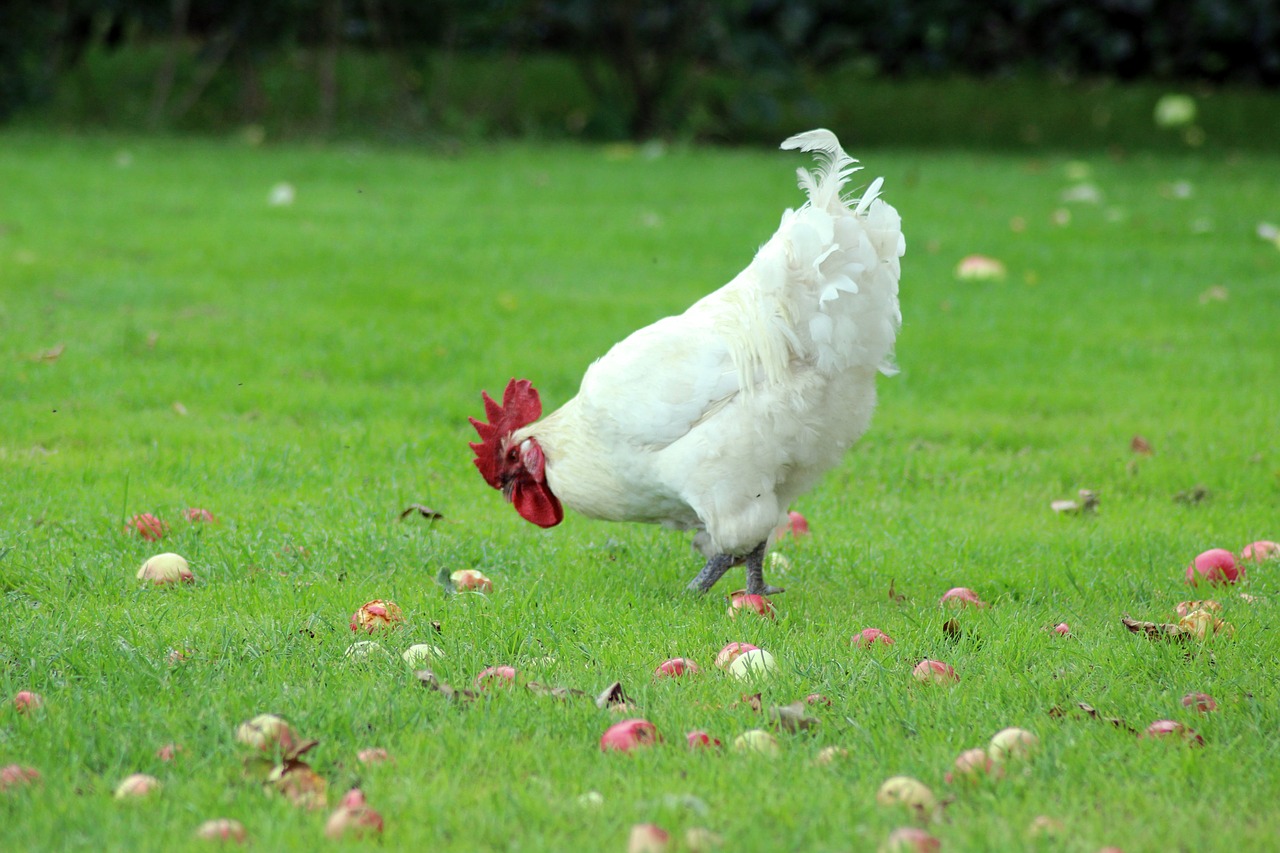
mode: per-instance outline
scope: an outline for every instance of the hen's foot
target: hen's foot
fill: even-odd
[[[783,588],[776,587],[765,583],[763,579],[763,563],[767,542],[763,542],[752,551],[745,559],[747,585],[746,590],[747,594],[762,595],[767,596],[786,592]]]
[[[720,554],[709,558],[703,569],[686,587],[687,591],[701,594],[707,592],[735,563],[735,558],[726,554]]]

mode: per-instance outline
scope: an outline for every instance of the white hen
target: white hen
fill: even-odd
[[[856,167],[830,131],[818,129],[786,139],[781,148],[816,152],[819,169],[797,171],[808,202],[784,213],[779,228],[742,273],[677,316],[664,318],[631,334],[588,368],[577,396],[542,420],[539,396],[527,380],[510,380],[501,406],[484,394],[488,424],[472,419],[482,441],[472,444],[477,466],[491,486],[502,490],[524,518],[547,528],[563,520],[562,504],[593,518],[654,523],[698,531],[694,542],[709,560],[689,588],[707,591],[730,566],[746,562],[748,594],[778,591],[763,582],[762,561],[773,530],[782,522],[791,501],[809,490],[867,428],[876,402],[875,373],[893,373],[892,350],[901,319],[897,293],[904,243],[897,211],[878,197],[882,179],[875,180],[857,202],[840,193]]]

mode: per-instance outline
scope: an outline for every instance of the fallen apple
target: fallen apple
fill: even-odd
[[[1065,824],[1059,819],[1044,815],[1034,817],[1028,826],[1026,833],[1027,838],[1033,840],[1040,839],[1055,838],[1063,834],[1066,829]]]
[[[833,745],[822,748],[814,759],[815,763],[821,765],[829,765],[841,760],[847,759],[850,755],[849,750],[843,747]]]
[[[859,634],[854,636],[852,640],[854,644],[863,648],[871,648],[877,644],[892,645],[894,642],[893,638],[877,628],[865,628]]]
[[[1217,548],[1199,553],[1186,571],[1186,582],[1194,586],[1202,580],[1213,585],[1234,583],[1244,575],[1244,569],[1238,566],[1233,553],[1225,549]]]
[[[947,772],[944,776],[945,781],[950,784],[954,781],[974,783],[989,777],[1002,775],[1002,769],[994,764],[987,751],[980,748],[973,748],[961,752],[954,761],[953,770]]]
[[[283,753],[290,753],[299,745],[299,740],[288,722],[279,716],[263,713],[240,725],[235,732],[235,741],[260,751],[272,751],[277,749]]]
[[[653,724],[642,718],[633,718],[618,722],[608,728],[601,737],[600,746],[602,751],[615,751],[628,752],[636,748],[654,745],[660,741],[660,736]]]
[[[367,804],[365,795],[361,788],[355,787],[348,790],[343,796],[340,801],[339,806],[347,808],[355,808],[363,806]]]
[[[1055,625],[1051,628],[1052,632],[1060,636],[1071,636],[1071,631],[1068,623],[1063,622]]]
[[[1259,540],[1245,546],[1241,555],[1244,560],[1260,563],[1268,561],[1280,560],[1280,543],[1267,540]]]
[[[157,749],[156,756],[160,761],[167,762],[175,761],[179,752],[185,752],[185,749],[178,744],[174,743],[170,743],[164,745]]]
[[[366,805],[350,806],[342,805],[332,812],[326,823],[325,830],[326,836],[332,839],[368,837],[382,833],[384,826],[383,818],[377,811]]]
[[[991,280],[1003,280],[1006,275],[1006,269],[1003,263],[993,258],[978,254],[971,254],[961,259],[955,270],[956,277],[962,280],[980,281]]]
[[[655,824],[646,823],[633,825],[630,831],[627,849],[628,853],[664,853],[668,849],[670,836],[667,832]]]
[[[1139,739],[1177,739],[1191,746],[1203,746],[1204,742],[1203,738],[1192,729],[1179,722],[1165,719],[1167,720],[1158,720],[1149,725]]]
[[[478,570],[464,569],[450,573],[450,580],[457,591],[488,593],[492,592],[492,583],[491,579]]]
[[[950,589],[944,593],[940,600],[940,606],[952,609],[961,609],[967,607],[982,608],[986,606],[975,591],[969,588],[958,587]]]
[[[717,655],[715,661],[715,666],[722,669],[726,668],[741,655],[746,652],[758,649],[758,647],[752,644],[743,642],[731,642],[724,646]]]
[[[744,592],[734,592],[730,598],[730,606],[728,612],[730,617],[735,619],[739,613],[752,613],[768,619],[776,619],[775,611],[769,599],[762,595],[748,594]]]
[[[160,781],[151,775],[136,773],[128,776],[117,786],[114,792],[114,797],[118,799],[139,798],[148,796],[160,789]]]
[[[0,793],[41,783],[41,774],[33,768],[15,764],[11,764],[0,768]]]
[[[360,750],[357,754],[357,759],[359,763],[368,766],[386,763],[395,763],[385,748],[374,747]]]
[[[216,518],[208,509],[191,507],[184,510],[184,516],[187,521],[195,523],[216,523]]]
[[[141,513],[130,518],[125,527],[125,533],[135,533],[145,540],[150,541],[157,541],[167,534],[168,530],[167,524],[151,513]]]
[[[147,559],[139,569],[136,576],[139,580],[147,581],[155,585],[162,585],[180,582],[192,583],[195,579],[186,559],[176,553],[163,553]]]
[[[1217,709],[1217,703],[1211,695],[1203,692],[1196,692],[1185,695],[1181,701],[1184,707],[1190,708],[1201,713],[1206,713],[1211,712]]]
[[[810,531],[809,524],[804,515],[797,511],[793,510],[788,512],[788,521],[784,528],[785,532],[790,532],[794,538],[799,539],[807,535]]]
[[[43,696],[33,691],[25,690],[21,690],[16,693],[12,701],[15,709],[18,714],[28,714],[42,707],[44,703]]]
[[[763,649],[756,648],[743,653],[736,658],[730,665],[728,669],[729,674],[739,679],[747,679],[767,675],[776,669],[776,662],[774,656],[769,652]]]
[[[1040,739],[1031,732],[1021,728],[1011,727],[1002,730],[992,737],[988,749],[988,754],[993,762],[1000,764],[1030,760],[1038,753],[1040,746]]]
[[[877,803],[884,806],[904,805],[919,818],[931,817],[937,807],[937,801],[930,789],[917,779],[907,776],[894,776],[883,782],[876,794]]]
[[[781,750],[778,740],[770,733],[761,729],[753,729],[740,734],[733,742],[734,751],[756,753],[772,757],[779,755]]]
[[[373,641],[356,641],[345,650],[344,657],[355,660],[368,660],[385,659],[389,657],[389,653],[378,643]]]
[[[723,846],[725,840],[721,835],[703,827],[690,827],[685,830],[684,839],[685,848],[691,853],[708,853]]]
[[[411,668],[416,670],[428,667],[433,660],[445,657],[445,652],[437,646],[426,644],[414,644],[402,653],[402,658]]]
[[[1183,601],[1178,603],[1175,608],[1176,612],[1179,617],[1186,617],[1191,613],[1198,610],[1203,610],[1212,613],[1220,613],[1222,610],[1222,605],[1218,602],[1214,600],[1197,600],[1193,601]]]
[[[214,841],[229,841],[244,844],[247,840],[247,833],[243,825],[236,820],[225,818],[207,820],[198,827],[195,834],[198,839]]]
[[[353,613],[350,623],[352,632],[363,630],[371,634],[381,630],[394,628],[404,622],[404,616],[400,607],[392,601],[374,600],[363,605]]]
[[[832,700],[824,694],[818,693],[807,694],[804,701],[807,705],[814,706],[814,705],[828,707],[832,706]]]
[[[655,678],[666,677],[678,677],[686,675],[693,675],[699,673],[699,668],[694,661],[684,658],[674,658],[664,662],[657,667],[654,674]]]
[[[687,733],[686,737],[688,745],[691,749],[718,747],[722,745],[720,740],[713,737],[704,731],[697,730]]]
[[[949,664],[937,660],[925,659],[915,666],[912,673],[915,680],[923,684],[948,685],[953,685],[959,681],[959,677],[955,671]]]
[[[514,685],[517,675],[516,669],[508,665],[489,666],[478,673],[474,680],[474,684],[478,689],[485,690],[492,686],[507,687]]]
[[[941,842],[925,830],[914,827],[900,827],[892,832],[878,849],[879,853],[936,853],[941,850]]]

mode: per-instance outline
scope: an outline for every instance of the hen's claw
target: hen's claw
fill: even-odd
[[[707,592],[735,562],[732,556],[725,554],[720,554],[709,558],[703,569],[686,587],[687,591],[701,594]]]

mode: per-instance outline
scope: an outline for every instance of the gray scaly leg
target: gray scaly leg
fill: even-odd
[[[731,555],[723,554],[717,554],[709,559],[701,571],[688,585],[686,589],[691,592],[706,593],[736,561]]]
[[[767,541],[757,546],[745,559],[746,567],[747,593],[758,595],[772,595],[784,592],[784,589],[765,584],[763,577],[763,561],[767,545]]]

